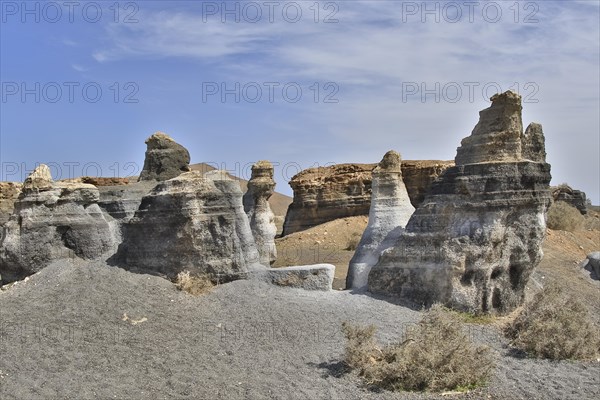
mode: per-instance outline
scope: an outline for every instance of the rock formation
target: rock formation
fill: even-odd
[[[88,260],[96,259],[113,251],[116,246],[114,232],[97,203],[99,196],[98,189],[92,185],[77,183],[53,181],[48,167],[42,164],[31,173],[25,181],[20,194],[14,205],[14,211],[4,228],[4,233],[0,248],[0,273],[5,282],[16,280],[35,273],[53,261],[79,258]]]
[[[582,191],[572,189],[569,185],[564,184],[551,188],[553,199],[555,201],[563,201],[578,209],[582,215],[587,215],[587,201],[586,194]]]
[[[222,282],[245,278],[249,272],[262,269],[247,217],[243,210],[241,189],[237,182],[229,178],[225,172],[215,171],[204,174],[193,172],[184,173],[175,178],[160,183],[148,194],[143,198],[140,206],[131,220],[123,226],[123,241],[114,260],[123,267],[141,272],[163,275],[172,278],[182,271],[187,270],[194,274],[207,274]]]
[[[116,186],[124,186],[130,184],[130,178],[104,177],[93,177],[86,176],[79,178],[82,183],[91,184],[97,187]]]
[[[370,207],[371,172],[375,165],[371,164],[339,164],[332,166],[307,169],[294,176],[289,183],[294,192],[294,199],[287,212],[283,230],[283,236],[296,232],[336,219],[350,216],[367,215]]]
[[[248,189],[243,198],[244,209],[248,217],[251,229],[260,257],[261,264],[268,266],[275,262],[277,254],[274,240],[277,232],[277,227],[274,220],[275,216],[271,209],[268,201],[274,192],[275,184],[273,177],[274,170],[272,164],[268,161],[260,161],[252,166],[252,176],[247,185]]]
[[[0,182],[0,227],[6,223],[10,217],[13,212],[14,208],[14,204],[18,197],[21,192],[22,187],[22,183],[10,182]]]
[[[389,151],[372,173],[372,191],[368,225],[363,234],[353,257],[350,262],[347,278],[347,288],[361,289],[366,288],[368,276],[371,269],[377,262],[382,251],[392,246],[400,235],[415,209],[411,203],[405,186],[402,179],[401,158],[397,152]]]
[[[403,181],[408,193],[412,205],[416,208],[422,203],[434,180],[450,167],[454,166],[454,161],[428,160],[402,160],[402,175]]]
[[[164,181],[176,177],[182,173],[189,171],[190,156],[188,150],[176,142],[166,134],[158,131],[146,140],[147,147],[143,169],[139,178],[140,181]]]
[[[492,106],[480,112],[480,120],[470,136],[463,140],[457,151],[456,166],[448,169],[433,183],[429,193],[413,215],[393,248],[385,250],[369,275],[368,283],[369,291],[401,297],[422,305],[440,302],[457,309],[474,312],[503,313],[511,311],[522,303],[525,287],[532,272],[542,257],[541,245],[545,234],[545,213],[551,201],[549,187],[550,167],[545,161],[545,152],[538,145],[544,141],[540,125],[532,125],[523,133],[521,118],[521,97],[512,92],[492,96]]]
[[[294,176],[289,183],[294,192],[294,199],[287,212],[283,231],[283,236],[309,228],[335,219],[360,215],[368,215],[371,201],[372,171],[378,164],[339,164],[331,166],[307,169]],[[402,165],[402,176],[412,204],[415,208],[421,203],[431,184],[445,169],[454,165],[454,161],[417,161],[403,160]]]

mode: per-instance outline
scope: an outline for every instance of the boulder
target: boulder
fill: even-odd
[[[372,173],[372,191],[368,224],[361,238],[354,255],[350,261],[346,284],[347,288],[360,289],[366,288],[369,273],[372,267],[378,262],[381,252],[390,247],[395,243],[415,209],[411,203],[405,186],[402,179],[401,158],[397,152],[389,151]]]
[[[588,254],[586,259],[583,263],[582,267],[591,272],[592,279],[600,280],[600,251],[596,251]]]
[[[259,262],[259,258],[247,217],[243,210],[241,189],[237,182],[229,178],[226,172],[214,171],[204,174],[197,172],[186,172],[177,177],[160,183],[143,198],[140,206],[131,220],[123,226],[123,240],[113,261],[127,269],[174,278],[178,273],[186,270],[193,274],[206,274],[221,282],[245,278],[249,272],[265,269]]]
[[[160,132],[156,132],[146,140],[147,149],[146,151],[143,169],[139,177],[139,181],[164,181],[176,177],[182,173],[189,171],[190,155],[187,149],[174,141],[171,137],[164,133]]]
[[[21,192],[14,205],[14,211],[4,228],[4,233],[0,248],[0,273],[5,282],[21,279],[38,271],[54,261],[60,260],[79,259],[92,260],[106,256],[115,250],[116,242],[114,229],[97,204],[99,197],[98,189],[92,185],[79,183],[53,181],[48,167],[42,164],[31,173],[25,181]]]
[[[281,268],[271,268],[255,275],[256,277],[274,285],[309,290],[325,291],[332,290],[332,286],[335,272],[335,266],[328,264],[315,264],[317,265],[287,267]]]
[[[432,185],[428,195],[412,216],[394,246],[384,252],[369,274],[368,287],[371,292],[395,296],[423,305],[439,302],[462,311],[492,313],[508,313],[523,303],[525,287],[533,270],[542,258],[541,245],[546,232],[545,213],[551,202],[550,186],[550,165],[544,162],[545,154],[539,143],[543,143],[541,125],[531,125],[538,139],[530,141],[522,132],[521,117],[521,97],[512,92],[492,96],[492,106],[480,113],[480,120],[469,138],[464,139],[457,151],[456,166],[447,169]],[[536,148],[539,154],[530,153]]]
[[[275,223],[275,217],[270,207],[269,198],[273,195],[275,184],[273,177],[274,170],[272,164],[268,161],[260,161],[252,166],[252,175],[247,186],[248,190],[243,197],[244,210],[248,217],[251,229],[260,257],[261,264],[268,266],[275,262],[277,254],[274,240],[277,232],[277,227]]]

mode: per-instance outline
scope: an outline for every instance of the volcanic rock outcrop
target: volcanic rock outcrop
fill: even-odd
[[[339,164],[331,166],[307,169],[295,175],[289,183],[294,192],[293,203],[289,206],[284,225],[283,236],[307,229],[336,219],[360,215],[368,215],[371,202],[372,171],[378,164]],[[402,176],[412,204],[415,208],[422,202],[433,181],[447,168],[454,165],[454,161],[420,161],[402,160]]]
[[[541,127],[536,124],[523,133],[521,118],[521,97],[511,91],[491,97],[492,106],[480,112],[480,120],[470,136],[463,140],[457,151],[456,166],[448,169],[433,183],[429,193],[410,219],[405,229],[394,246],[384,252],[369,274],[368,285],[370,291],[400,297],[422,305],[440,302],[457,309],[474,312],[503,313],[511,311],[523,302],[525,287],[533,270],[542,258],[541,246],[545,233],[545,213],[551,201],[549,188],[550,166],[545,160]],[[535,131],[535,142],[529,135]]]
[[[564,184],[551,188],[554,202],[561,201],[565,202],[578,209],[582,215],[587,215],[587,200],[585,192],[578,190],[574,190],[569,186]]]
[[[98,258],[114,250],[116,246],[114,230],[97,204],[99,197],[98,189],[92,185],[79,183],[53,181],[48,167],[42,164],[35,169],[24,182],[21,193],[14,205],[14,211],[4,228],[4,233],[0,248],[0,271],[3,281],[8,282],[19,279],[37,272],[53,261],[79,258],[89,260]]]
[[[394,245],[399,236],[415,210],[411,203],[405,186],[402,179],[401,160],[400,154],[394,151],[389,151],[372,173],[372,192],[368,224],[362,236],[354,255],[350,261],[346,284],[347,288],[361,289],[366,288],[369,273],[371,269],[377,262],[382,251]]]
[[[260,161],[252,166],[252,175],[247,186],[248,190],[243,197],[243,206],[249,220],[251,230],[259,253],[261,264],[268,266],[275,262],[277,254],[274,240],[277,232],[277,227],[275,223],[275,217],[269,205],[269,198],[273,195],[275,184],[273,178],[274,170],[272,164],[268,161]]]
[[[146,140],[147,147],[143,169],[139,178],[140,181],[164,181],[176,177],[182,173],[189,171],[190,155],[187,149],[174,141],[171,137],[164,133],[160,132],[156,132]]]
[[[259,258],[247,217],[243,210],[241,189],[238,183],[228,177],[227,172],[213,171],[205,174],[197,172],[186,172],[177,177],[160,183],[148,194],[143,198],[140,206],[131,220],[123,226],[123,241],[114,260],[125,268],[141,272],[157,274],[173,278],[179,273],[186,270],[193,274],[206,274],[221,282],[245,278],[249,272],[265,268],[259,264]]]

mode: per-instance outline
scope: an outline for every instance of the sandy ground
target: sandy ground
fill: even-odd
[[[382,299],[343,291],[315,292],[273,287],[262,283],[242,281],[221,285],[208,295],[196,297],[177,291],[171,283],[161,278],[130,272],[101,264],[87,265],[54,265],[0,293],[1,338],[0,343],[0,399],[35,399],[39,398],[82,399],[92,398],[113,399],[396,399],[444,398],[448,396],[369,391],[353,373],[345,373],[340,363],[344,345],[339,325],[344,321],[362,324],[375,324],[380,328],[379,339],[385,342],[400,336],[405,328],[419,319],[420,312]],[[450,396],[463,399],[593,399],[600,397],[600,363],[551,362],[519,358],[511,353],[495,325],[464,325],[471,337],[492,347],[499,364],[488,387],[470,393]]]
[[[419,320],[420,312],[387,299],[344,291],[314,292],[274,287],[258,282],[239,281],[219,286],[207,296],[195,297],[178,291],[169,281],[96,263],[77,265],[56,264],[0,293],[0,399],[15,399],[294,399],[595,399],[600,397],[600,362],[554,362],[524,358],[510,350],[500,331],[506,317],[485,325],[463,324],[471,339],[491,346],[498,364],[487,387],[465,394],[440,395],[407,393],[375,392],[363,386],[359,377],[344,370],[341,363],[344,341],[339,328],[344,320],[357,324],[376,324],[379,338],[383,343],[399,338],[407,327]],[[600,282],[590,279],[589,273],[578,266],[590,251],[600,249],[600,229],[574,232],[549,231],[544,247],[545,256],[530,282],[528,296],[532,295],[544,282],[559,281],[589,306],[595,320],[600,322]],[[344,250],[366,226],[366,217],[354,217],[334,221],[278,240],[279,264],[329,262],[336,265],[336,285],[342,287],[352,251]],[[600,226],[600,216],[596,211],[590,217],[591,228]]]

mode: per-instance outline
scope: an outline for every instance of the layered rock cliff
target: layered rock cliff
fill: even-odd
[[[457,309],[474,312],[505,313],[514,309],[523,302],[525,287],[533,270],[542,258],[541,245],[546,231],[545,214],[551,201],[550,186],[550,165],[546,163],[541,126],[536,124],[523,131],[521,119],[521,97],[512,92],[492,96],[492,106],[480,112],[480,120],[470,136],[463,140],[457,151],[456,166],[446,170],[432,185],[429,193],[413,215],[394,246],[384,252],[369,274],[368,285],[370,291],[400,297],[422,305],[440,302]]]
[[[3,281],[7,282],[23,278],[38,271],[54,261],[78,258],[88,260],[97,259],[110,253],[116,248],[114,228],[104,215],[97,203],[99,199],[98,189],[92,185],[72,182],[53,182],[48,166],[42,164],[31,173],[22,186],[22,190],[14,204],[14,211],[4,228],[4,233],[0,247],[0,271]]]
[[[260,257],[260,263],[268,267],[276,261],[277,253],[274,240],[277,232],[277,227],[275,223],[275,216],[272,211],[268,200],[273,194],[275,186],[275,181],[273,180],[274,170],[272,164],[268,161],[260,161],[252,166],[252,175],[247,185],[248,189],[243,198],[244,210],[248,217],[251,229]]]
[[[371,201],[372,171],[378,164],[340,164],[331,166],[307,169],[294,176],[289,183],[294,192],[294,199],[287,212],[283,231],[283,236],[296,232],[340,218],[361,215],[368,215]],[[454,161],[409,161],[402,161],[402,176],[412,204],[415,208],[421,203],[431,184],[444,170],[453,165]]]
[[[347,288],[360,289],[366,288],[368,276],[372,266],[376,264],[382,251],[392,246],[403,230],[415,209],[411,203],[405,186],[402,179],[401,158],[397,152],[389,151],[372,173],[372,192],[368,224],[361,238],[354,255],[349,264],[349,269],[347,277]]]

